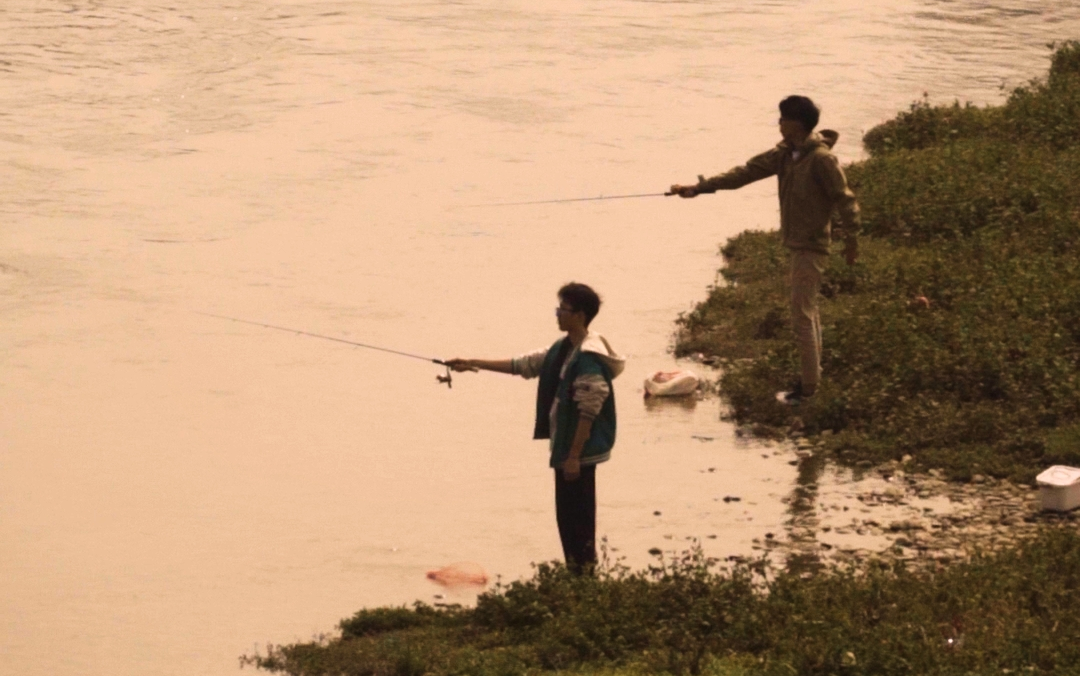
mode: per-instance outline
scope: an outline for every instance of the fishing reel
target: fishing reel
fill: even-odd
[[[445,376],[437,374],[436,379],[439,384],[445,383],[448,388],[452,389],[452,369],[449,363],[442,360],[433,359],[432,362],[443,366],[446,368],[446,372]],[[475,372],[479,370],[475,367],[458,368],[461,370]]]
[[[439,384],[445,383],[449,389],[452,389],[452,371],[449,365],[443,362],[439,362],[446,367],[446,375],[436,375],[436,379]]]

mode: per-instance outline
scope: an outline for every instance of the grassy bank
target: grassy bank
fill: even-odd
[[[735,419],[765,434],[781,433],[794,423],[810,434],[829,431],[828,446],[841,461],[875,463],[910,455],[918,466],[942,468],[955,480],[982,473],[1026,482],[1050,464],[1080,464],[1080,84],[1080,44],[1072,42],[1055,50],[1049,77],[1014,90],[1003,106],[982,108],[956,105],[937,107],[922,102],[865,135],[864,144],[871,158],[847,169],[863,210],[862,259],[851,269],[834,255],[823,286],[824,383],[816,397],[796,411],[775,402],[774,393],[791,385],[798,366],[789,328],[785,254],[776,233],[746,232],[724,245],[722,279],[693,311],[680,318],[676,352],[681,355],[700,352],[720,358],[725,367],[720,386]]]
[[[719,570],[711,562],[693,554],[637,573],[608,568],[595,578],[573,577],[560,567],[540,566],[534,578],[482,596],[475,609],[387,608],[362,611],[340,623],[341,636],[327,641],[276,647],[247,661],[265,669],[293,675],[420,676],[424,674],[511,675],[557,672],[587,674],[859,674],[1078,673],[1080,645],[1075,639],[1080,620],[1080,537],[1071,529],[1049,529],[1017,549],[932,572],[916,574],[899,567],[823,572],[809,579],[752,565]]]

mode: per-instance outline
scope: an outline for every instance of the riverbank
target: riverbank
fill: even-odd
[[[865,137],[870,159],[848,170],[864,210],[863,260],[852,269],[836,264],[827,272],[823,305],[826,381],[816,398],[794,410],[774,400],[796,369],[787,332],[783,253],[775,233],[744,233],[724,246],[723,282],[679,322],[678,354],[698,354],[722,367],[720,390],[745,435],[794,441],[799,477],[789,534],[765,534],[758,544],[761,557],[719,562],[692,550],[635,572],[609,562],[594,577],[574,578],[558,565],[539,564],[533,578],[498,587],[479,598],[476,608],[426,606],[366,609],[341,622],[339,636],[271,648],[244,663],[286,674],[519,674],[524,673],[917,674],[1066,672],[1080,662],[1080,647],[1074,640],[1080,609],[1073,601],[1080,577],[1080,541],[1073,516],[1038,512],[1031,478],[1046,465],[1080,463],[1080,278],[1080,252],[1074,244],[1080,226],[1080,151],[1075,132],[1080,116],[1080,43],[1058,48],[1048,80],[1018,89],[998,108],[917,105]],[[853,502],[822,493],[820,475],[836,465],[862,478]]]
[[[246,657],[247,663],[276,672],[299,675],[350,673],[378,675],[445,674],[492,675],[562,673],[593,674],[835,674],[1066,673],[1080,658],[1072,629],[1080,620],[1080,606],[1072,602],[1080,572],[1080,538],[1074,528],[1043,528],[1035,535],[992,555],[977,554],[965,563],[918,571],[901,564],[869,564],[828,569],[809,575],[752,561],[725,568],[693,551],[673,559],[660,559],[646,571],[633,572],[607,565],[594,577],[574,577],[559,566],[539,565],[533,579],[511,583],[479,598],[476,609],[424,607],[366,609],[340,623],[341,637],[271,648],[266,653]]]
[[[1002,107],[934,106],[922,102],[865,135],[870,158],[847,169],[864,214],[860,261],[850,268],[833,255],[822,286],[823,382],[817,395],[796,409],[777,402],[776,391],[789,389],[798,370],[788,322],[785,253],[776,232],[744,232],[721,249],[726,265],[705,300],[680,318],[676,354],[701,356],[722,366],[720,386],[734,420],[757,435],[781,437],[795,430],[820,440],[838,463],[874,465],[907,457],[917,471],[940,470],[951,480],[969,481],[978,474],[1027,484],[1047,465],[1080,463],[1080,248],[1076,244],[1080,218],[1080,45],[1071,42],[1055,50],[1048,78],[1016,89]]]

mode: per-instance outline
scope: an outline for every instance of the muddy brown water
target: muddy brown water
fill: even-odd
[[[534,385],[495,374],[466,374],[441,387],[431,364],[197,315],[211,311],[429,355],[507,357],[554,340],[554,290],[571,278],[595,285],[606,301],[595,327],[631,359],[617,385],[621,430],[613,461],[599,471],[600,531],[631,566],[645,565],[652,546],[675,551],[697,536],[712,555],[751,554],[753,539],[785,527],[798,477],[788,449],[738,442],[715,402],[642,404],[641,381],[650,372],[675,366],[667,351],[674,321],[714,280],[717,244],[743,229],[776,226],[774,185],[689,201],[655,198],[516,207],[474,207],[487,203],[656,191],[739,162],[777,140],[775,101],[791,92],[807,92],[824,107],[823,125],[840,130],[842,160],[860,158],[859,135],[927,92],[933,101],[1001,102],[1002,91],[1046,71],[1049,41],[1080,36],[1080,7],[1066,1],[734,2],[367,2],[361,1],[128,3],[7,1],[0,10],[0,163],[0,673],[27,675],[229,674],[259,644],[310,638],[362,606],[472,597],[433,586],[424,573],[460,561],[512,580],[559,553],[544,444],[529,441]]]

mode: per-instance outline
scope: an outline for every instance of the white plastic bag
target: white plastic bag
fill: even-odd
[[[690,394],[696,391],[701,380],[695,373],[685,370],[665,371],[657,371],[644,380],[645,396],[680,396]]]

